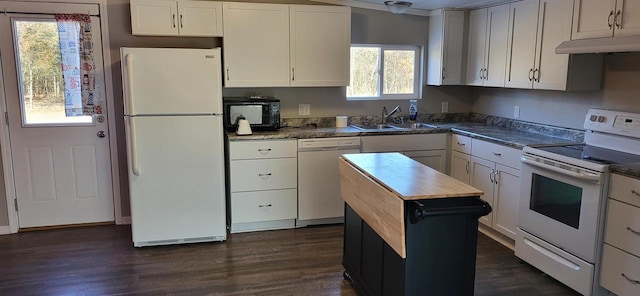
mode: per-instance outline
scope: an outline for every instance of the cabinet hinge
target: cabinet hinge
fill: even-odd
[[[18,203],[17,199],[18,198],[14,199],[14,204],[15,210],[17,213],[18,209]]]

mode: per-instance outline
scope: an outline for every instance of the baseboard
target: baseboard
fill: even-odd
[[[9,234],[11,233],[10,226],[0,226],[0,235],[4,235]]]
[[[515,241],[492,229],[491,229],[480,223],[479,222],[478,228],[479,232],[498,242],[499,243],[512,250],[515,251]]]
[[[121,223],[118,225],[127,225],[131,224],[131,216],[123,216],[122,219]]]

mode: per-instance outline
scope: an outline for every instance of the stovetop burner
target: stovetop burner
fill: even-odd
[[[585,144],[539,147],[535,148],[537,149],[561,155],[572,158],[591,162],[604,165],[629,163],[640,162],[640,155],[632,154]]]

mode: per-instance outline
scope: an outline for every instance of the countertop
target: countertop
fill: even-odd
[[[634,178],[640,179],[640,163],[633,163],[629,164],[621,164],[611,165],[610,168],[610,172],[619,174],[627,176]]]
[[[458,134],[520,149],[526,145],[539,144],[575,143],[577,142],[552,135],[530,132],[520,129],[503,127],[481,123],[473,123],[464,122],[460,123],[454,123],[438,124],[437,128],[427,129],[371,130],[361,130],[353,127],[339,128],[299,128],[293,127],[283,128],[277,131],[256,131],[251,135],[239,136],[232,132],[227,133],[229,141],[252,140],[279,139],[297,139],[362,136],[392,135],[446,133],[451,132]]]
[[[232,132],[227,133],[228,139],[232,141],[249,140],[280,139],[297,139],[339,137],[390,135],[446,133],[450,132],[519,149],[527,145],[540,144],[545,144],[582,143],[577,141],[568,139],[550,134],[532,132],[519,128],[511,128],[482,123],[470,122],[462,122],[458,123],[443,123],[437,124],[438,128],[428,129],[382,130],[362,130],[351,127],[343,128],[299,128],[293,127],[283,128],[277,131],[259,131],[247,136],[239,136]],[[624,175],[635,178],[640,178],[640,163],[633,163],[629,164],[618,164],[610,166],[610,172]]]
[[[341,157],[358,169],[369,177],[375,180],[393,192],[400,198],[404,200],[419,200],[437,198],[456,197],[479,196],[483,194],[483,192],[458,180],[413,160],[399,153],[362,153],[358,154],[346,154]]]

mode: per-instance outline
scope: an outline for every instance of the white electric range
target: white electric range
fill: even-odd
[[[610,165],[640,162],[640,114],[596,109],[590,109],[584,119],[585,143],[576,145],[545,145],[525,147],[521,157],[521,194],[519,204],[516,255],[520,258],[584,295],[600,295],[606,293],[598,284],[598,276],[607,197]]]

